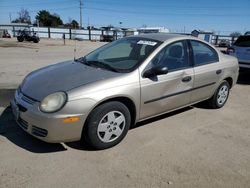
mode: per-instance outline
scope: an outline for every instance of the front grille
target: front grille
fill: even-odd
[[[20,118],[19,117],[18,122],[19,126],[26,130],[28,129],[28,122],[27,122],[24,120]]]
[[[32,105],[37,101],[23,94],[22,95],[21,99],[26,102]]]
[[[42,137],[46,137],[48,133],[49,132],[45,129],[40,128],[33,125],[32,128],[32,134],[34,134],[36,136]]]

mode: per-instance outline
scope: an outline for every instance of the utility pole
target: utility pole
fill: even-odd
[[[37,19],[37,26],[38,28],[37,35],[39,38],[39,19]]]
[[[82,10],[83,4],[82,0],[78,0],[80,1],[80,30],[82,27]]]
[[[12,17],[10,12],[9,14],[10,24],[12,21]]]

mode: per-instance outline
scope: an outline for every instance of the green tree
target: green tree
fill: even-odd
[[[76,20],[72,20],[71,23],[72,28],[78,28],[79,26],[79,24]]]
[[[42,26],[56,26],[63,25],[63,21],[61,19],[59,15],[54,13],[53,16],[50,12],[46,10],[42,10],[38,12],[36,16],[36,19],[39,20],[39,24]]]
[[[13,23],[26,23],[31,24],[31,18],[29,14],[28,10],[22,8],[20,12],[18,12],[18,18],[16,18],[16,19],[11,22]]]
[[[79,23],[75,20],[73,18],[73,20],[70,18],[69,17],[68,23],[64,24],[64,27],[71,28],[76,29],[74,28],[79,28]]]
[[[52,21],[52,26],[64,25],[63,24],[63,22],[58,14],[54,13],[54,14],[50,16],[52,17],[50,17]]]

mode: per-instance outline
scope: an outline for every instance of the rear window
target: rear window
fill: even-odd
[[[236,41],[234,44],[235,46],[244,47],[250,47],[250,36],[240,36]]]

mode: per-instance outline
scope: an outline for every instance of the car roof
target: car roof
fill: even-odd
[[[151,33],[147,34],[143,34],[131,36],[132,37],[139,37],[148,39],[155,40],[163,42],[170,39],[175,38],[185,37],[189,38],[189,36],[185,35],[178,34],[168,33]]]

